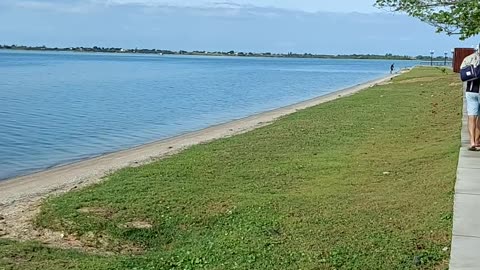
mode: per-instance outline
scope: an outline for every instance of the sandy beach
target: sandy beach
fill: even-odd
[[[0,182],[0,236],[19,239],[27,239],[36,238],[30,233],[25,233],[32,230],[29,220],[37,213],[40,202],[45,197],[85,186],[97,182],[110,173],[122,168],[130,166],[138,166],[179,152],[193,145],[202,143],[239,134],[267,125],[280,117],[293,113],[300,110],[356,93],[378,84],[386,83],[399,74],[395,74],[364,83],[299,103],[254,115],[186,134],[133,148],[117,152],[32,174],[7,180]]]

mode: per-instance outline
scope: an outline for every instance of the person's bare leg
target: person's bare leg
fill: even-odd
[[[477,128],[478,116],[468,116],[468,126],[470,138],[470,145],[471,147],[475,147],[476,145],[476,134]]]
[[[480,147],[480,117],[476,116],[478,117],[476,117],[477,119],[475,127],[475,145],[476,147]]]

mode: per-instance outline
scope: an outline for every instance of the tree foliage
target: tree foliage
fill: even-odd
[[[415,17],[437,28],[437,32],[443,32],[449,35],[460,35],[461,40],[471,37],[480,33],[480,0],[376,0],[376,6],[383,9],[400,12],[404,12],[411,16]]]

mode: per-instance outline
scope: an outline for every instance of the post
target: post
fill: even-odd
[[[444,61],[444,66],[446,66],[447,60],[447,54],[449,53],[445,52],[444,53],[445,56]]]
[[[434,50],[430,50],[431,58],[431,66],[433,66],[433,58]]]
[[[451,62],[452,66],[452,69],[454,69],[454,63],[455,59],[454,61],[455,57],[455,49],[451,49],[452,57],[452,64]]]

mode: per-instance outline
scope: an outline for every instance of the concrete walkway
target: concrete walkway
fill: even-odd
[[[480,269],[480,152],[476,152],[468,151],[469,140],[466,111],[464,104],[463,125],[461,135],[462,145],[460,152],[457,173],[457,179],[455,187],[454,211],[453,222],[453,233],[450,264],[450,269],[453,270]]]

